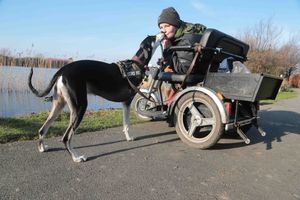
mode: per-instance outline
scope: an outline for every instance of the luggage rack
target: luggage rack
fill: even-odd
[[[261,100],[269,99],[274,100],[281,85],[282,79],[271,75],[250,73],[245,74],[241,73],[208,73],[205,81],[204,86],[210,88],[216,92],[220,92],[226,99],[234,100],[236,105],[235,110],[234,119],[229,122],[225,127],[225,130],[234,129],[240,136],[244,140],[246,144],[250,144],[250,140],[242,130],[241,127],[251,124],[256,127],[258,131],[262,136],[266,136],[266,132],[258,125],[257,120],[258,116],[254,116],[250,118],[243,119],[239,119],[239,102],[245,101],[252,102],[257,102]]]

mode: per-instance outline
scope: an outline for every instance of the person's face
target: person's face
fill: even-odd
[[[166,38],[167,39],[171,39],[175,36],[177,29],[176,27],[167,23],[161,23],[159,26],[161,32],[165,34]]]

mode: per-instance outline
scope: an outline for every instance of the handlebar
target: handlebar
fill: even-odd
[[[189,45],[185,45],[187,46],[172,46],[168,49],[171,51],[194,51],[194,50],[193,46]]]

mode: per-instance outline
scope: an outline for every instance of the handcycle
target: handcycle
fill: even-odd
[[[218,72],[221,62],[229,58],[242,66],[247,59],[247,54],[249,49],[249,45],[235,38],[215,29],[207,29],[202,36],[199,42],[193,45],[171,47],[169,50],[173,52],[186,51],[191,51],[195,52],[192,64],[189,69],[191,73],[181,74],[164,72],[164,66],[162,60],[158,61],[159,65],[153,69],[149,76],[148,86],[139,91],[143,94],[138,93],[134,98],[132,103],[132,107],[135,113],[142,119],[154,119],[166,120],[170,126],[175,126],[177,134],[183,142],[192,147],[203,149],[211,147],[217,143],[223,133],[229,131],[236,131],[246,144],[250,144],[250,140],[245,133],[253,126],[257,128],[258,132],[263,136],[267,134],[258,124],[258,119],[259,101],[267,99],[275,99],[279,90],[282,80],[281,78],[267,74],[243,73],[234,73],[230,70],[231,73],[222,73]],[[171,104],[167,106],[162,90],[164,82],[181,85],[180,89]]]

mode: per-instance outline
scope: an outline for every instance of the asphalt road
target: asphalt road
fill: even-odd
[[[199,150],[188,147],[179,140],[173,128],[169,128],[165,122],[153,122],[132,126],[131,132],[138,140],[131,142],[126,142],[120,127],[97,132],[78,135],[74,137],[73,143],[77,150],[89,157],[86,163],[74,163],[57,138],[46,139],[46,143],[51,147],[47,153],[39,153],[37,149],[37,141],[18,142],[0,145],[0,199],[108,199],[119,200],[151,199],[194,200],[198,199],[241,200],[265,199],[276,200],[296,200],[300,198],[300,96],[294,99],[282,101],[274,105],[265,105],[260,112],[260,123],[267,133],[267,137],[262,137],[253,128],[249,131],[248,135],[252,142],[250,145],[245,145],[241,139],[224,136],[214,148],[207,150]]]

